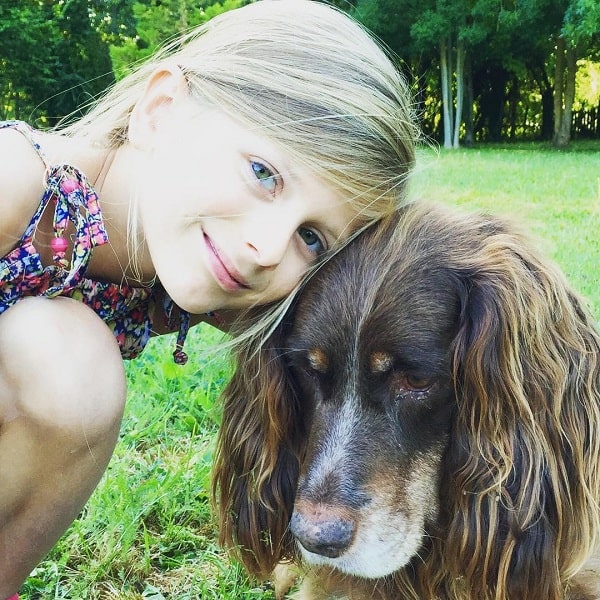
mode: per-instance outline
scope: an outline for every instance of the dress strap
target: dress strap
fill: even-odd
[[[35,130],[22,120],[0,121],[0,129],[11,128],[20,132],[30,143],[37,153],[45,167],[44,195],[21,240],[21,244],[31,244],[41,216],[49,203],[54,203],[54,237],[51,242],[54,264],[46,268],[56,271],[57,276],[52,279],[53,283],[41,295],[48,297],[64,295],[78,286],[82,289],[92,286],[96,287],[102,284],[85,279],[85,273],[94,247],[108,243],[108,237],[103,220],[97,194],[85,175],[73,166],[64,164],[51,165],[36,138]],[[165,294],[163,309],[168,326],[178,330],[175,350],[173,356],[176,363],[185,364],[188,359],[183,347],[190,325],[190,314],[180,308]],[[104,284],[107,296],[102,304],[94,291],[94,310],[98,311],[106,305],[112,310],[111,301],[123,295],[123,290],[115,285]],[[67,236],[72,240],[72,254],[69,261],[65,254],[69,244]],[[141,288],[132,288],[132,296],[142,294]],[[68,229],[71,224],[74,230],[70,235]],[[140,310],[131,312],[139,317]],[[147,321],[141,319],[142,326]]]
[[[50,296],[61,293],[63,289],[70,289],[77,285],[85,273],[94,247],[108,243],[108,237],[104,224],[96,192],[83,173],[76,168],[69,165],[56,165],[48,171],[47,185],[42,204],[47,205],[51,200],[55,205],[53,224],[54,228],[54,237],[51,243],[54,261],[57,267],[65,272],[61,284],[47,290],[46,295]],[[72,256],[70,262],[66,257],[68,242],[65,236],[70,222],[74,227]]]
[[[47,170],[50,164],[45,153],[36,138],[35,131],[30,125],[23,121],[17,120],[9,120],[7,121],[0,121],[0,129],[9,128],[16,130],[26,138],[37,153]]]
[[[49,168],[49,163],[47,158],[39,143],[35,137],[35,132],[26,122],[17,120],[10,120],[6,121],[0,121],[0,129],[12,128],[22,134],[30,143],[45,166],[45,171],[44,178],[46,178]],[[37,208],[20,240],[21,244],[31,244],[40,219],[45,209],[48,199],[45,195]]]
[[[174,362],[181,365],[187,364],[188,359],[188,355],[182,350],[190,327],[190,314],[176,305],[169,295],[165,291],[163,299],[163,308],[166,325],[172,330],[176,323],[174,314],[174,310],[177,309],[178,315],[178,331],[176,343],[176,347],[173,353]]]

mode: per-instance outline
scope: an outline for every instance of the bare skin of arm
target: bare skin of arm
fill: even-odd
[[[0,482],[0,599],[13,595],[35,565],[46,554],[82,508],[104,471],[116,443],[125,397],[125,380],[121,356],[113,335],[95,313],[81,303],[68,299],[26,298],[0,315]],[[44,168],[26,140],[18,132],[6,130],[0,134],[0,230],[0,256],[12,250],[25,229],[41,198]],[[30,377],[34,364],[38,376]]]

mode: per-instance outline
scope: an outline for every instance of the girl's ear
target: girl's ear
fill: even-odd
[[[154,136],[158,130],[162,119],[173,107],[178,100],[188,97],[188,88],[185,76],[180,68],[176,65],[163,65],[151,74],[146,84],[143,94],[134,106],[129,119],[128,140],[135,147],[141,149],[152,149],[154,145]]]

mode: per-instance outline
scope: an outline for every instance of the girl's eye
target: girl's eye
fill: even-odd
[[[263,163],[256,161],[251,161],[250,165],[256,178],[269,194],[275,194],[280,183],[281,179],[280,175],[275,173]]]
[[[326,247],[324,243],[320,237],[316,232],[311,229],[304,227],[300,227],[298,230],[298,234],[302,240],[313,254],[319,255],[326,251]]]

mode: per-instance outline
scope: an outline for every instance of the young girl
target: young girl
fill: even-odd
[[[264,0],[222,15],[178,41],[116,85],[84,118],[60,130],[43,133],[18,122],[2,123],[0,140],[0,600],[14,593],[77,515],[103,474],[116,442],[126,394],[122,358],[134,358],[153,334],[179,330],[174,359],[184,363],[183,341],[189,324],[205,320],[223,328],[242,309],[272,303],[289,295],[310,266],[356,232],[402,204],[407,174],[414,161],[415,130],[405,83],[387,56],[353,20],[331,7],[307,0]]]

